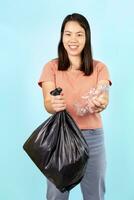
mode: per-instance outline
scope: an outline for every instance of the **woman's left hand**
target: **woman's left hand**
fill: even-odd
[[[109,98],[107,93],[104,93],[98,96],[99,97],[94,97],[92,100],[93,107],[92,108],[95,113],[98,113],[104,110],[104,108],[105,110],[107,106],[109,101]]]

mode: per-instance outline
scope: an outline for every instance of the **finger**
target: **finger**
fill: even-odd
[[[60,100],[64,99],[64,96],[60,95],[58,95],[53,98],[59,100],[62,99]]]
[[[101,105],[101,106],[104,110],[107,106],[105,105]]]
[[[101,105],[101,104],[98,100],[94,99],[93,98],[92,102],[95,106],[100,107]]]
[[[60,106],[62,107],[55,108],[56,113],[57,112],[62,111],[66,109],[66,106]]]
[[[61,102],[56,102],[52,103],[53,107],[59,107],[66,106],[66,104],[65,103],[60,101]]]
[[[98,101],[102,104],[108,104],[109,99],[107,99],[109,98],[103,95],[102,95],[98,97]]]
[[[94,108],[95,112],[100,112],[104,110],[104,108],[105,110],[107,106],[106,105],[102,105],[101,107],[95,109]]]
[[[103,109],[97,109],[93,111],[96,113],[100,113]]]
[[[96,106],[95,105],[91,100],[89,101],[87,101],[87,106],[92,107]]]
[[[93,110],[94,106],[90,107],[92,106],[88,105],[84,108],[89,112],[92,113],[94,112],[94,108]]]
[[[52,98],[51,101],[53,103],[57,102],[55,103],[61,102],[61,103],[65,102],[65,99],[62,97],[57,97],[59,96]]]
[[[65,101],[63,100],[55,100],[51,102],[53,103],[51,104],[59,105],[57,106],[61,105],[65,105]]]

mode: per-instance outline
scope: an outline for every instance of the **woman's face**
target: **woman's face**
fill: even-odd
[[[81,27],[78,22],[72,21],[70,21],[66,23],[63,34],[63,38],[62,39],[64,47],[66,50],[69,56],[80,56],[81,53],[85,45],[86,39],[85,32],[84,28]]]

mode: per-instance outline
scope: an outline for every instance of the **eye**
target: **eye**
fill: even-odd
[[[70,36],[72,34],[68,33],[65,33],[66,36]]]
[[[84,36],[82,34],[78,34],[78,37]]]

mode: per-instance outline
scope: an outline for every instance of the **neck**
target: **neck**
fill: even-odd
[[[71,62],[70,68],[76,70],[78,70],[80,68],[81,60],[80,56],[69,56],[70,64]]]

